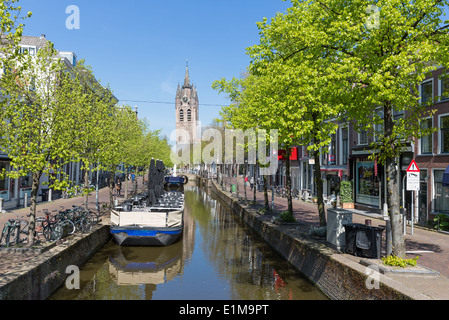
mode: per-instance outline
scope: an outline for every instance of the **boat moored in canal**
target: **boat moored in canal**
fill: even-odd
[[[121,205],[114,208],[111,212],[111,234],[118,245],[125,246],[165,246],[170,245],[178,241],[182,236],[183,231],[184,197],[183,186],[187,181],[182,177],[170,177],[166,180],[164,176],[165,167],[161,161],[157,161],[155,165],[152,159],[149,173],[148,192],[139,194],[131,199],[124,201]],[[171,180],[176,181],[176,183],[170,183]]]

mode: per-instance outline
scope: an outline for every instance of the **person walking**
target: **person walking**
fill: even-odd
[[[251,177],[250,182],[250,189],[252,190],[254,186],[254,177]]]
[[[121,182],[120,178],[118,177],[117,176],[116,188],[117,196],[120,196],[122,183]]]

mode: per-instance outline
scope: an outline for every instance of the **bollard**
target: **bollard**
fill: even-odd
[[[25,191],[24,196],[24,208],[28,207],[27,206],[27,197],[28,195]]]
[[[0,198],[0,213],[3,213],[3,204],[4,200],[1,196]]]

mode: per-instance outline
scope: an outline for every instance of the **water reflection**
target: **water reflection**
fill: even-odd
[[[148,250],[148,248],[138,248],[120,247],[113,255],[109,257],[109,273],[112,280],[119,285],[128,285],[151,284],[156,285],[164,283],[171,280],[176,276],[182,273],[182,249],[181,242],[168,247],[158,248],[153,248],[156,250]]]
[[[238,216],[231,214],[228,207],[197,187],[187,187],[185,191],[185,226],[183,238],[172,246],[160,248],[148,247],[120,247],[111,241],[94,256],[81,270],[81,288],[77,290],[69,290],[64,287],[54,294],[50,299],[74,299],[97,300],[113,299],[150,300],[164,299],[207,300],[211,299],[222,300],[274,300],[327,299],[321,292],[302,277],[291,265],[276,254],[250,230],[242,226]]]

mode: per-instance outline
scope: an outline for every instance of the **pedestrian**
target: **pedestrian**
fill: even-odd
[[[116,188],[117,196],[120,196],[121,190],[121,185],[122,185],[121,181],[119,177],[117,177]]]
[[[250,184],[250,189],[252,190],[254,186],[254,177],[251,177]]]
[[[134,172],[131,174],[132,182],[135,182],[135,178],[136,176]]]
[[[248,183],[248,177],[246,174],[244,181],[245,181],[244,186],[245,184],[245,189]]]

